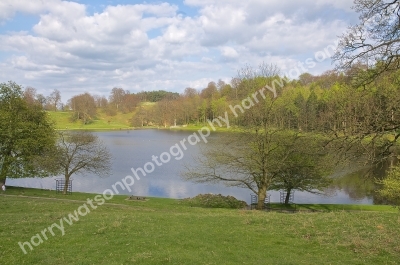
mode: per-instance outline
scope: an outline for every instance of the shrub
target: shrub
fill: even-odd
[[[378,191],[378,194],[388,203],[399,207],[400,210],[400,166],[394,166],[396,167],[391,167],[389,170],[386,178],[380,181],[377,182],[382,185],[384,185],[382,189]]]
[[[243,208],[247,206],[247,203],[243,201],[237,200],[235,197],[231,196],[224,196],[220,194],[200,194],[192,198],[186,198],[182,200],[188,203],[192,206],[198,207],[217,208],[232,208],[236,209]]]

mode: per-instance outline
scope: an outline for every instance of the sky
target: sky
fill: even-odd
[[[216,82],[220,79],[228,83],[245,67],[258,68],[262,63],[277,65],[285,75],[293,79],[302,73],[320,74],[334,67],[330,58],[339,36],[345,32],[348,26],[357,22],[358,15],[351,9],[352,0],[193,0],[175,1],[83,0],[64,1],[56,0],[0,0],[0,84],[11,80],[24,87],[30,86],[46,96],[57,88],[61,93],[63,103],[75,95],[87,92],[92,94],[108,96],[113,87],[119,87],[134,93],[153,90],[164,90],[182,93],[186,87],[202,89],[211,81]]]

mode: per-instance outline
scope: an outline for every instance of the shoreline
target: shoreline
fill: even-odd
[[[60,193],[56,193],[56,190],[48,189],[32,188],[13,186],[7,186],[6,192],[0,192],[0,196],[4,198],[8,196],[27,197],[27,198],[34,197],[39,199],[70,200],[78,202],[83,202],[90,198],[100,194],[101,193],[79,192],[74,192],[68,195],[64,195]],[[348,211],[355,211],[394,212],[399,213],[398,209],[389,205],[378,205],[356,204],[294,204],[297,209],[301,212],[307,211],[316,212]],[[138,196],[140,195],[114,195],[108,204],[111,205],[118,204],[127,205],[132,205],[132,202],[142,202],[145,206],[148,202],[155,203],[181,204],[184,199],[179,199],[173,198],[140,196],[142,197],[146,197],[147,201],[126,200],[131,196]],[[272,208],[282,208],[283,205],[279,203],[271,203]]]

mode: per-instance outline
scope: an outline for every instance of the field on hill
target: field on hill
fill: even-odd
[[[55,128],[63,130],[64,129],[84,129],[95,130],[122,129],[126,129],[131,128],[130,124],[130,120],[134,113],[126,113],[128,114],[118,113],[117,115],[113,116],[106,115],[104,112],[98,112],[97,118],[89,124],[84,125],[81,121],[72,122],[70,118],[71,116],[71,112],[67,112],[57,111],[58,112],[51,111],[47,111],[50,116],[51,120],[55,122]]]
[[[89,198],[93,199],[94,194],[75,193],[69,196],[57,195],[52,191],[13,188],[6,191],[6,196],[0,196],[1,225],[0,230],[0,264],[397,264],[400,259],[400,216],[397,210],[381,207],[386,211],[378,211],[381,206],[373,206],[374,211],[329,211],[314,213],[305,212],[292,214],[284,213],[243,210],[215,209],[193,207],[180,200],[156,198],[150,198],[146,201],[128,201],[126,196],[117,196],[83,216],[77,215],[79,219],[70,225],[64,222],[64,236],[58,228],[53,228],[54,236],[47,232],[48,239],[43,239],[42,231],[77,210]],[[42,238],[42,243],[37,237],[33,240],[37,245],[31,250],[27,246],[25,255],[17,242],[30,241],[35,234]]]

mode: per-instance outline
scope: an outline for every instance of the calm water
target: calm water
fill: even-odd
[[[146,163],[151,162],[155,164],[152,160],[152,155],[159,156],[164,152],[172,153],[169,148],[194,133],[189,132],[162,130],[137,130],[131,131],[96,132],[100,139],[107,145],[113,156],[113,162],[112,173],[110,177],[104,178],[89,174],[83,176],[79,175],[73,175],[73,191],[101,193],[106,189],[110,189],[112,185],[126,176],[132,174],[131,168],[143,168]],[[190,164],[199,152],[199,145],[188,145],[188,149],[181,154],[174,150],[176,157],[172,156],[169,162],[155,168],[153,172],[136,181],[132,188],[132,192],[121,191],[120,194],[128,194],[159,197],[180,198],[193,197],[200,193],[210,193],[234,196],[249,203],[251,192],[247,189],[228,187],[216,184],[198,184],[182,180],[180,176],[184,164]],[[329,203],[352,204],[374,204],[373,192],[374,186],[370,181],[366,181],[359,177],[364,173],[344,176],[327,190],[328,196],[317,195],[304,192],[295,191],[294,202],[299,203]],[[51,189],[55,189],[55,181],[56,177],[40,179],[36,178],[16,179],[7,179],[7,185]],[[271,191],[271,201],[279,202],[279,192]],[[175,159],[183,155],[182,160]]]

